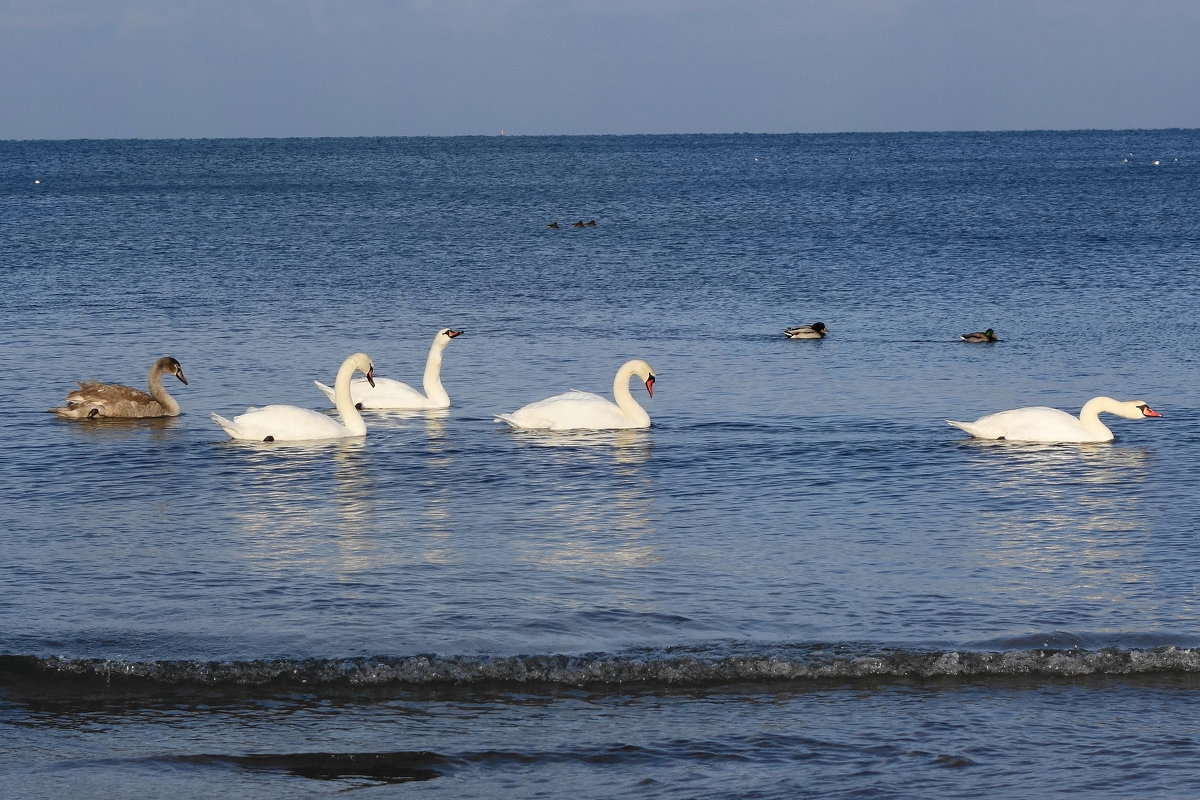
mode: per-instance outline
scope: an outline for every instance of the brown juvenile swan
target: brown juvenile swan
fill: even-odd
[[[184,384],[188,384],[179,361],[172,357],[162,357],[157,360],[149,371],[148,380],[149,394],[128,386],[112,384],[104,384],[91,380],[78,381],[80,388],[67,394],[64,406],[49,409],[60,417],[81,419],[102,418],[135,418],[179,416],[180,405],[163,387],[163,374],[171,374]]]

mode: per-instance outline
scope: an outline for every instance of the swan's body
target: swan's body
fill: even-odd
[[[361,415],[355,407],[350,394],[350,380],[355,371],[362,371],[369,381],[373,381],[373,365],[367,354],[357,353],[346,358],[338,371],[335,383],[335,403],[342,421],[337,421],[321,412],[290,405],[271,405],[259,408],[253,408],[231,420],[212,412],[211,417],[234,439],[258,441],[300,441],[365,436],[366,427]]]
[[[1139,400],[1123,402],[1106,397],[1096,397],[1085,403],[1078,418],[1058,409],[1046,407],[1028,407],[1000,412],[982,417],[973,422],[946,421],[951,425],[965,431],[973,437],[982,439],[1053,443],[1068,442],[1074,443],[1107,442],[1114,440],[1112,432],[1099,419],[1099,413],[1110,413],[1128,419],[1163,416]]]
[[[784,329],[784,335],[790,339],[821,339],[828,333],[824,322],[816,322],[809,325],[791,327]]]
[[[557,430],[646,428],[651,425],[650,417],[631,395],[629,381],[634,374],[642,379],[649,394],[653,397],[653,386],[656,379],[651,366],[643,360],[635,359],[622,364],[614,379],[613,392],[616,403],[594,393],[572,390],[525,406],[511,413],[496,416],[496,421],[502,421],[514,428],[525,429]]]
[[[973,343],[989,343],[999,341],[993,329],[989,328],[984,331],[962,334],[959,336],[963,341]]]
[[[166,390],[163,384],[163,374],[171,374],[184,384],[188,384],[179,362],[171,357],[161,357],[153,364],[148,375],[148,393],[123,385],[104,384],[94,381],[79,381],[79,388],[65,396],[66,405],[49,410],[61,416],[68,418],[124,418],[171,417],[180,415],[180,405]]]
[[[350,385],[351,398],[358,409],[441,409],[450,407],[450,398],[442,384],[440,377],[443,351],[452,339],[460,335],[463,331],[444,328],[438,331],[430,348],[423,377],[424,394],[404,382],[384,377],[375,378],[373,383],[365,379],[354,379]],[[335,400],[335,390],[317,380],[313,382],[331,401]]]

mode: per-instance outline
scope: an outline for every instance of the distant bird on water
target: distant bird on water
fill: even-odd
[[[809,325],[791,327],[784,329],[784,335],[790,339],[820,339],[825,337],[827,333],[826,325],[822,322],[816,322]]]
[[[989,343],[999,341],[993,329],[989,328],[984,331],[961,334],[960,337],[963,341],[973,343]]]
[[[559,222],[551,222],[544,227],[551,229],[559,229],[560,227]]]

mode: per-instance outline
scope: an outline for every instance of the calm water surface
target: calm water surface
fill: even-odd
[[[354,789],[368,796],[524,797],[1183,796],[1199,780],[1200,544],[1197,284],[1200,279],[1200,131],[1054,133],[162,141],[0,142],[0,397],[0,777],[15,797],[318,796]],[[328,382],[347,353],[370,352],[378,373],[417,384],[434,330],[466,329],[446,350],[443,378],[454,404],[448,412],[368,412],[365,440],[296,445],[231,442],[208,417],[275,401],[326,409],[313,380]],[[657,373],[651,430],[555,435],[512,432],[491,417],[571,387],[608,393],[616,367],[633,356],[651,361]],[[1077,409],[1099,394],[1148,401],[1164,419],[1113,422],[1114,444],[1042,446],[968,442],[943,422],[1031,404]],[[191,383],[171,386],[185,413],[167,421],[72,422],[45,413],[82,377],[140,385],[151,362],[166,353],[180,359]],[[782,327],[822,320],[831,332],[823,341],[786,341]],[[989,326],[1002,342],[967,346],[957,334]]]

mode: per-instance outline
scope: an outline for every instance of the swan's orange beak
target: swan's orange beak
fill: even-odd
[[[1144,417],[1162,417],[1162,414],[1154,410],[1148,406],[1142,406],[1141,409]]]
[[[371,387],[375,387],[375,383],[373,373],[373,365],[368,368],[366,374],[366,378],[368,382]]]
[[[646,380],[645,383],[646,388],[650,396],[653,397],[653,388],[656,378],[652,373]]]
[[[176,373],[176,377],[185,385],[188,385],[188,381],[186,379],[182,370],[181,369]]]

